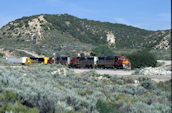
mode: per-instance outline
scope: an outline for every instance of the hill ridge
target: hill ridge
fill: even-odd
[[[81,19],[77,17],[66,14],[59,14],[53,15],[45,14],[41,14],[27,17],[23,17],[14,21],[9,22],[7,25],[3,26],[0,30],[0,42],[5,44],[0,45],[2,47],[20,49],[30,48],[30,50],[35,50],[36,47],[36,52],[40,51],[45,54],[51,54],[55,52],[66,55],[70,54],[74,54],[82,52],[88,52],[94,47],[100,44],[105,44],[114,49],[129,48],[133,49],[138,48],[147,48],[162,49],[166,49],[170,48],[171,43],[170,30],[165,30],[151,31],[135,27],[122,24],[106,22],[102,22],[93,20]]]

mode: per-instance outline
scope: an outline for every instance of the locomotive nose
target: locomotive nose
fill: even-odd
[[[131,69],[131,64],[129,60],[127,59],[122,62],[123,68],[127,69]]]

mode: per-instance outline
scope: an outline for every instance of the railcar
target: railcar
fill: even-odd
[[[97,57],[93,56],[95,57],[90,57],[92,56],[88,57],[72,57],[71,61],[70,62],[70,67],[81,68],[89,68],[98,67],[96,66],[97,64]]]

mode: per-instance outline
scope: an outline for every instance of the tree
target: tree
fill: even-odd
[[[106,45],[98,45],[98,46],[92,49],[92,55],[99,56],[113,56],[114,54],[113,50]]]
[[[133,53],[129,55],[128,56],[129,60],[130,58],[132,68],[135,68],[148,67],[150,66],[155,67],[157,63],[156,57],[151,53],[147,50],[141,50],[143,51],[138,51]]]

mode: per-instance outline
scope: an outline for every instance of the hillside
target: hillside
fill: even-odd
[[[1,48],[13,51],[17,49],[21,49],[25,50],[34,51],[41,55],[52,55],[53,53],[57,53],[63,55],[67,55],[71,56],[75,55],[79,53],[84,53],[89,54],[90,50],[94,47],[100,44],[108,44],[111,48],[118,49],[123,49],[127,48],[132,49],[145,48],[164,49],[168,49],[170,46],[170,30],[154,31],[150,31],[134,27],[121,24],[116,24],[112,23],[95,21],[84,19],[80,19],[76,17],[67,14],[49,15],[37,15],[28,17],[24,17],[11,22],[4,26],[0,30],[0,44],[1,42],[0,48]]]

